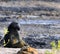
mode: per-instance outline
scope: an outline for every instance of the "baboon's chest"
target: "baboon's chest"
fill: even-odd
[[[19,35],[17,34],[11,34],[11,36],[9,37],[11,44],[15,44],[19,42]]]

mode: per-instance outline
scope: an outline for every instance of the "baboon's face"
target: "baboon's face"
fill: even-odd
[[[19,31],[20,29],[20,28],[17,22],[13,22],[9,25],[8,30],[9,31],[15,30]]]

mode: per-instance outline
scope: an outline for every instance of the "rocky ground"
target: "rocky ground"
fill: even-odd
[[[17,48],[0,48],[0,54],[17,54],[17,52],[21,49]],[[44,54],[47,50],[50,51],[52,50],[48,49],[37,49],[39,50],[35,49],[37,50],[39,54]],[[3,53],[3,51],[4,51],[4,52]]]

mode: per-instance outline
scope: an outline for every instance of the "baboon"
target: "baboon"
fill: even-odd
[[[4,36],[4,40],[6,45],[3,47],[14,48],[20,48],[24,46],[27,46],[29,44],[25,43],[25,41],[21,40],[23,39],[19,37],[19,33],[17,32],[21,29],[20,28],[17,22],[12,22],[8,27],[8,31],[6,35]]]

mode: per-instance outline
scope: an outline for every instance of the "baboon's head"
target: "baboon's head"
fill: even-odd
[[[19,31],[20,29],[20,28],[17,22],[12,22],[8,27],[8,31],[13,31],[11,30]]]

